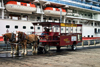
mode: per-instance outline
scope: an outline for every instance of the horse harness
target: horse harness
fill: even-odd
[[[18,41],[22,41],[26,40],[26,38],[25,33],[23,33],[21,38],[18,38]],[[20,36],[21,36],[20,32],[19,35]]]
[[[8,40],[11,42],[17,41],[16,40],[16,35],[15,37],[14,33],[11,34],[11,39]]]
[[[23,33],[21,38],[20,41],[28,40],[27,41],[27,43],[30,42],[30,44],[31,44],[37,42],[39,41],[34,41],[31,43],[31,42],[29,39],[29,35],[27,40],[26,38],[26,37],[25,33]],[[19,35],[21,35],[20,33]],[[19,39],[19,38],[18,37],[18,39]]]

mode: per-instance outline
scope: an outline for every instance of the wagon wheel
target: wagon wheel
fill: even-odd
[[[74,52],[77,48],[76,45],[77,44],[73,44],[71,47]]]
[[[62,47],[58,46],[56,47],[58,52],[59,50],[60,52],[60,48]]]
[[[49,52],[50,48],[50,46],[49,45],[45,45],[44,48],[45,53],[48,52]]]

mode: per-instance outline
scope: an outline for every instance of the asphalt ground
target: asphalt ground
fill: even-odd
[[[57,52],[56,49],[57,48],[52,48],[49,53],[43,54],[32,55],[31,52],[31,50],[28,50],[28,54],[27,56],[11,57],[10,56],[10,52],[8,51],[2,51],[0,52],[0,56],[3,54],[5,54],[4,56],[6,55],[6,57],[1,57],[0,58],[0,67],[100,67],[100,45],[98,44],[97,46],[93,46],[87,47],[89,46],[81,47],[77,47],[77,50],[75,51],[70,50],[72,49],[64,49],[67,47],[63,47],[62,46],[61,51]],[[9,58],[8,56],[9,54]]]

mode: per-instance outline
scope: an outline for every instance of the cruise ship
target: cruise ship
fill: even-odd
[[[34,25],[32,25],[32,23],[37,22],[48,22],[65,23],[82,24],[82,33],[82,37],[100,37],[100,18],[99,20],[100,16],[100,0],[0,0],[0,36],[1,38],[2,34],[9,32],[13,32],[20,31],[26,32],[28,34],[32,32],[34,32]],[[35,29],[36,29],[37,32],[41,32],[42,31],[42,27],[39,25],[37,25]],[[81,31],[80,27],[79,29],[73,29],[76,30],[78,32],[80,32]],[[65,30],[62,27],[61,31]],[[70,28],[70,30],[74,30],[72,29]],[[68,30],[67,28],[66,30]]]

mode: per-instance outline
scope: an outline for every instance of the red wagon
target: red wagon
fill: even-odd
[[[35,28],[34,31],[34,33],[37,34],[39,34],[41,45],[44,46],[45,50],[48,51],[50,46],[56,46],[58,51],[59,49],[60,51],[60,47],[65,46],[69,46],[70,45],[72,49],[72,50],[76,50],[76,44],[80,42],[82,42],[82,25],[80,24],[74,24],[62,23],[48,22],[37,22],[32,24],[35,25],[33,26],[40,25],[42,28],[42,32],[36,32]],[[44,30],[44,28],[47,28],[49,30],[45,31],[45,34],[42,35],[42,34]]]

